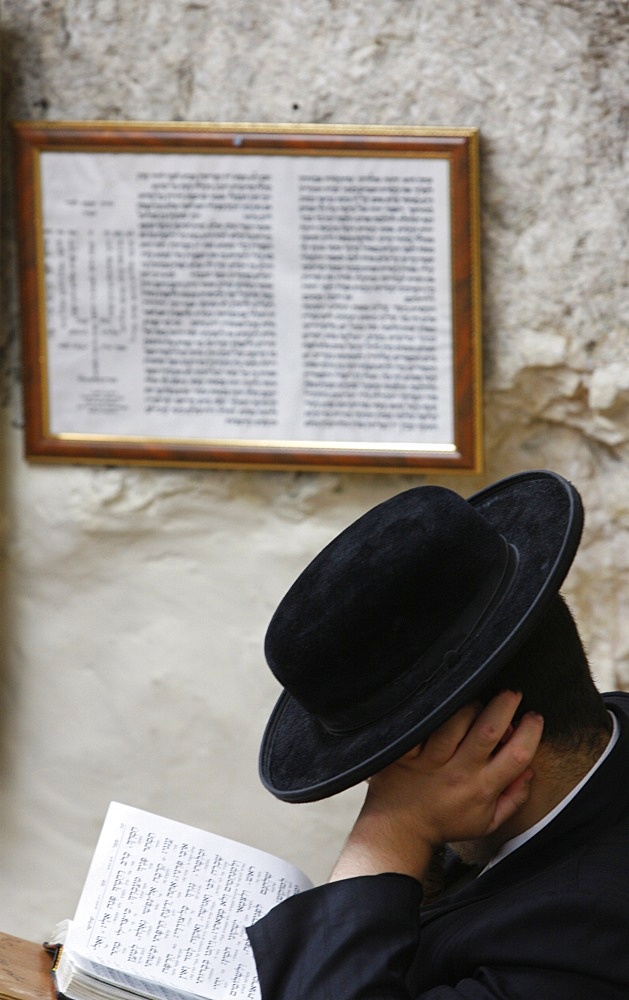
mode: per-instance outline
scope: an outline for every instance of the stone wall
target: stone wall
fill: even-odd
[[[629,29],[627,4],[613,0],[441,0],[385,0],[371,4],[358,0],[3,0],[5,115],[11,118],[245,121],[477,126],[481,129],[484,296],[483,326],[486,471],[481,477],[431,477],[466,494],[503,475],[528,468],[551,467],[574,481],[584,496],[587,514],[583,544],[565,589],[579,616],[600,686],[629,686],[629,351],[627,339],[626,165]],[[5,324],[3,329],[2,524],[3,577],[0,753],[0,927],[39,940],[59,918],[71,915],[106,805],[112,799],[133,802],[288,856],[318,879],[324,878],[360,798],[360,790],[311,806],[282,806],[261,790],[255,773],[259,737],[277,689],[262,660],[262,640],[268,617],[289,583],[317,549],[360,512],[423,477],[31,466],[23,462],[10,178],[5,182]]]

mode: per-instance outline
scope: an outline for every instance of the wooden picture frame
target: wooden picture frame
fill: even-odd
[[[481,419],[480,276],[477,130],[307,125],[99,122],[14,122],[25,402],[25,453],[31,461],[268,469],[421,472],[479,472],[482,464]]]

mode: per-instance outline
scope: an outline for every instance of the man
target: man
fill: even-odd
[[[483,1000],[497,998],[617,1000],[629,996],[629,861],[629,695],[615,694],[603,701],[593,685],[574,623],[558,592],[578,547],[583,517],[577,491],[561,477],[543,470],[513,476],[465,500],[448,490],[420,486],[374,508],[338,536],[305,570],[279,605],[267,633],[266,658],[284,688],[267,727],[260,756],[261,779],[274,794],[287,801],[315,800],[368,778],[366,800],[328,884],[287,900],[249,930],[264,1000]]]

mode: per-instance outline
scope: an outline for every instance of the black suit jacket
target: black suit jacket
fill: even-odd
[[[619,717],[621,728],[617,745],[583,789],[550,824],[488,872],[438,901],[421,908],[421,884],[405,875],[387,874],[340,881],[305,892],[282,903],[249,930],[259,974],[263,1000],[512,1000],[627,1000],[629,996],[629,694],[606,695],[607,706]]]

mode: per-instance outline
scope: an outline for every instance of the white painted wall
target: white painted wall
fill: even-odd
[[[629,686],[629,562],[627,318],[626,195],[621,111],[628,84],[629,30],[623,5],[604,0],[494,0],[383,0],[375,5],[356,0],[194,0],[3,0],[9,117],[294,121],[480,126],[482,139],[485,382],[487,471],[482,477],[432,479],[467,493],[519,469],[548,466],[573,479],[588,508],[584,543],[565,588],[579,614],[601,687]],[[360,800],[359,789],[324,803],[293,807],[275,802],[259,785],[255,766],[260,735],[278,690],[263,661],[262,640],[269,616],[296,574],[325,542],[366,508],[422,479],[415,477],[30,466],[23,462],[11,226],[8,219],[1,498],[3,575],[0,728],[0,929],[37,940],[59,919],[72,913],[107,802],[116,798],[242,839],[291,858],[318,879],[324,878]]]

